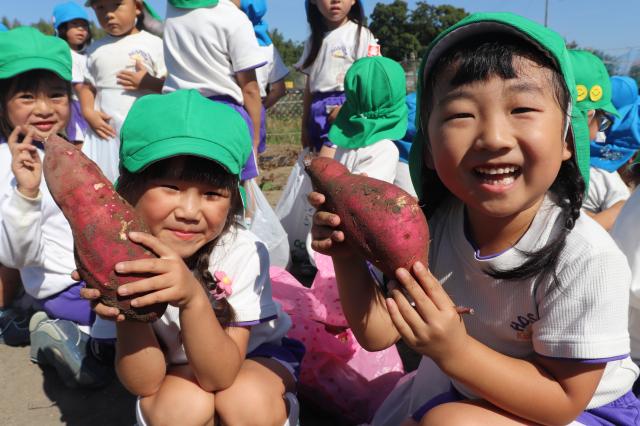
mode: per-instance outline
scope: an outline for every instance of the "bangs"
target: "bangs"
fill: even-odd
[[[239,180],[237,176],[230,173],[221,165],[214,161],[200,157],[194,156],[180,156],[166,159],[153,163],[137,174],[148,180],[158,179],[177,180],[192,182],[198,182],[216,187],[230,190],[238,186]]]

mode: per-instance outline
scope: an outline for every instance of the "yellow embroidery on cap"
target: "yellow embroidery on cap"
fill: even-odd
[[[594,85],[590,90],[589,95],[590,99],[595,102],[599,101],[603,96],[603,91],[601,86],[599,85]]]
[[[580,102],[587,98],[588,92],[586,86],[579,84],[581,85],[577,85],[577,101]]]

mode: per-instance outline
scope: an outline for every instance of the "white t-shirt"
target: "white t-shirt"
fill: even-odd
[[[303,53],[295,67],[308,76],[311,93],[321,92],[344,91],[344,78],[347,71],[356,60],[367,56],[368,46],[376,40],[373,35],[367,27],[362,27],[358,44],[356,47],[358,25],[351,20],[343,25],[326,33],[316,59],[309,67],[303,68],[304,62],[309,53],[311,46],[310,38],[305,43]]]
[[[464,206],[460,201],[451,199],[441,206],[431,221],[430,269],[456,304],[474,308],[475,314],[464,319],[468,334],[489,347],[508,356],[524,359],[536,353],[542,356],[583,360],[601,360],[607,363],[604,374],[586,409],[596,408],[615,400],[629,391],[638,374],[638,369],[629,356],[629,338],[627,327],[630,273],[626,260],[607,232],[587,215],[581,215],[567,238],[557,265],[558,286],[549,275],[516,282],[497,280],[482,272],[488,268],[509,269],[522,263],[521,250],[530,251],[540,249],[558,229],[561,224],[557,221],[560,208],[547,198],[530,227],[515,247],[490,258],[480,259],[464,231]],[[399,406],[398,419],[404,419],[432,397],[450,389],[438,368],[429,358],[424,357],[417,372],[407,385],[391,393],[383,407]],[[453,386],[469,399],[477,396],[461,383],[453,381]],[[393,413],[380,413],[380,418],[393,418]]]
[[[109,35],[95,42],[88,48],[85,80],[96,88],[95,108],[112,116],[111,124],[119,135],[124,119],[135,100],[142,96],[152,92],[146,91],[126,91],[117,82],[117,74],[124,70],[135,71],[135,61],[140,59],[152,76],[159,78],[166,77],[166,69],[163,54],[162,39],[145,31],[123,37],[113,37]]]
[[[25,198],[16,190],[16,181],[11,171],[11,154],[7,143],[0,143],[0,264],[13,268],[19,269],[26,293],[37,299],[42,299],[63,291],[74,283],[70,276],[75,267],[72,233],[68,222],[53,199],[43,178],[40,185],[40,194],[33,200]],[[38,148],[38,153],[43,160],[44,152]]]
[[[600,168],[590,167],[590,182],[587,196],[583,203],[583,209],[587,210],[593,213],[599,213],[611,207],[618,202],[626,200],[629,196],[629,189],[617,172],[610,173]]]
[[[611,231],[611,235],[626,256],[630,267],[632,276],[631,283],[630,302],[629,331],[631,339],[631,354],[636,363],[640,363],[640,226],[638,226],[638,218],[640,218],[640,190],[636,190],[629,198],[621,210]]]
[[[86,55],[75,51],[70,48],[72,60],[72,78],[71,82],[75,84],[76,83],[83,83],[85,80],[86,65],[87,59]],[[78,100],[78,98],[75,92],[76,91],[72,91],[72,100]]]
[[[256,69],[256,75],[260,90],[261,97],[265,97],[267,94],[267,90],[268,85],[279,81],[286,77],[289,73],[289,70],[282,60],[280,54],[273,44],[266,46],[261,46],[258,48],[262,51],[267,64],[261,67]]]
[[[235,313],[235,326],[252,326],[247,350],[248,354],[263,343],[279,344],[292,324],[290,318],[272,298],[271,282],[269,275],[269,260],[267,248],[251,232],[240,227],[234,227],[223,236],[213,250],[210,260],[210,270],[212,274],[218,271],[224,272],[232,281],[232,293],[227,299]],[[179,308],[169,306],[163,316],[153,324],[153,329],[167,349],[167,360],[173,364],[182,364],[188,362],[180,336]]]
[[[180,9],[167,4],[167,14],[164,31],[165,57],[169,74],[162,91],[170,92],[180,89],[197,89],[204,97],[217,96],[230,96],[239,104],[244,105],[242,92],[234,74],[238,72],[257,68],[267,63],[264,54],[260,49],[251,23],[245,14],[229,0],[220,0],[217,6],[192,9]]]
[[[345,166],[352,174],[365,174],[370,177],[390,183],[394,182],[396,176],[397,166],[399,159],[399,152],[392,140],[384,139],[368,146],[355,149],[346,149],[341,147],[337,147],[334,158]]]

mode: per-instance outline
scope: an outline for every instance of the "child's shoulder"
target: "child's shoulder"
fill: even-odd
[[[263,243],[250,231],[239,225],[233,225],[220,237],[215,246],[214,251],[214,257],[220,259],[230,257],[247,260],[252,254],[266,249]]]

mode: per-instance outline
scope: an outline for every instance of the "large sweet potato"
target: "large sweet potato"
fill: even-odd
[[[89,286],[100,290],[102,302],[106,305],[119,308],[126,318],[147,322],[155,320],[161,316],[166,308],[166,304],[159,304],[141,308],[133,308],[130,304],[130,297],[123,297],[116,295],[117,286],[141,279],[141,275],[128,275],[118,274],[113,270],[116,263],[123,261],[156,257],[140,245],[130,241],[127,235],[129,231],[139,231],[148,232],[148,227],[129,204],[116,193],[113,186],[94,162],[89,159],[78,149],[57,135],[51,135],[45,144],[45,157],[43,167],[45,180],[51,194],[70,224],[74,239],[76,263],[80,276]]]
[[[334,160],[321,157],[306,160],[306,170],[312,181],[314,189],[324,195],[326,199],[323,209],[336,214],[342,219],[339,229],[343,231],[348,241],[355,250],[390,277],[394,277],[396,269],[400,267],[409,269],[418,260],[427,266],[428,258],[429,231],[426,219],[414,197],[396,186],[380,180],[364,176],[351,174],[346,167]]]

